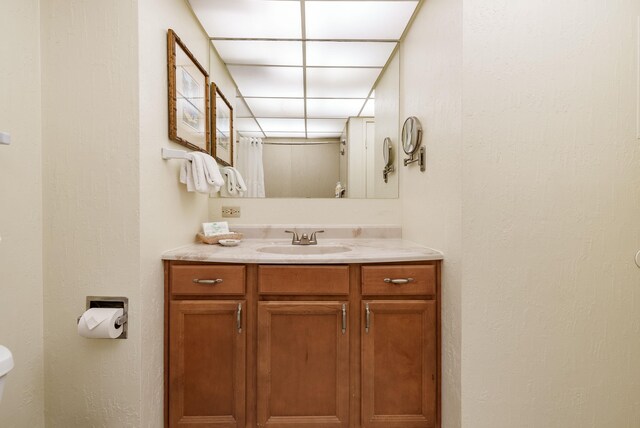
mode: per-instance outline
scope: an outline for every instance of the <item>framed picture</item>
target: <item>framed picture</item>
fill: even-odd
[[[168,29],[168,93],[169,115],[169,138],[174,141],[191,149],[211,153],[212,148],[209,119],[209,75],[172,29]]]
[[[213,156],[219,163],[228,166],[233,166],[234,143],[233,124],[233,108],[227,99],[222,93],[215,83],[211,83],[210,88],[210,95],[212,102],[212,112],[211,116],[212,120],[211,128],[214,130],[213,135]]]

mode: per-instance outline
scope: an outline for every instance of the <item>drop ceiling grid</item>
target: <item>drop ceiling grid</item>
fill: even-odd
[[[264,37],[247,37],[210,36],[211,41],[225,63],[235,81],[239,81],[231,70],[238,72],[239,67],[302,68],[302,97],[286,96],[265,96],[261,94],[245,93],[244,88],[238,87],[238,97],[246,107],[256,125],[265,138],[270,134],[283,134],[289,132],[295,132],[290,130],[272,131],[264,130],[260,123],[260,119],[274,120],[281,119],[304,119],[304,129],[296,132],[305,134],[305,138],[309,138],[309,121],[328,120],[342,120],[346,121],[346,117],[359,116],[365,111],[368,103],[372,100],[375,86],[380,76],[397,50],[398,44],[412,20],[420,2],[419,0],[378,0],[356,1],[330,0],[281,0],[277,1],[265,2],[262,5],[277,3],[299,3],[300,37],[285,37],[281,35]],[[400,16],[402,20],[397,22],[396,30],[393,37],[388,37],[392,30],[378,27],[377,32],[384,33],[384,37],[355,37],[353,33],[358,33],[358,21],[352,19],[344,14],[336,18],[332,14],[331,19],[339,21],[338,36],[334,36],[336,30],[332,28],[332,34],[326,34],[326,25],[312,23],[312,32],[321,33],[323,37],[314,36],[308,37],[308,12],[307,5],[326,21],[327,17],[327,10],[322,11],[322,4],[333,3],[332,7],[355,8],[365,6],[370,7],[372,3],[380,3],[375,6],[384,10],[386,15]],[[316,69],[316,74],[323,69],[330,73],[339,69],[356,71],[360,69],[373,69],[377,70],[376,76],[367,93],[362,96],[323,96],[327,89],[321,90],[315,89],[317,96],[309,96],[308,70]],[[370,51],[379,50],[374,53],[377,60],[381,59],[383,51],[386,58],[383,66],[368,65],[360,63],[356,60],[350,63],[344,63],[352,59],[343,53],[342,63],[334,65],[331,63],[323,65],[318,64],[318,60],[311,65],[308,64],[308,42],[312,44],[316,43],[318,48],[324,47],[325,53],[331,51],[328,44],[333,44],[336,48],[338,43],[345,45],[357,43],[370,47]],[[235,43],[237,47],[241,42],[262,42],[266,44],[270,42],[284,43],[288,43],[291,53],[291,42],[300,42],[302,53],[302,66],[291,63],[280,56],[277,60],[270,61],[263,56],[255,60],[251,58],[242,59],[242,55],[232,49],[233,55],[229,55],[229,49],[217,49],[216,42],[220,45],[226,42]],[[256,115],[248,100],[259,99],[303,100],[303,113],[301,117],[296,116],[278,115],[277,113]],[[361,102],[359,109],[345,117],[332,117],[313,114],[309,113],[309,100],[357,100]],[[205,21],[198,12],[198,4],[202,4],[207,0],[189,0],[196,14],[206,28]],[[384,52],[382,43],[391,45],[390,53]],[[355,29],[344,29],[344,23],[352,24]],[[401,34],[396,34],[398,27],[402,29]],[[245,5],[253,2],[244,1]],[[238,129],[240,132],[249,130]]]

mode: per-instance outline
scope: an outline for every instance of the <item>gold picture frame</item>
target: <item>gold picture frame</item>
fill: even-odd
[[[190,149],[208,153],[212,152],[211,136],[209,119],[210,115],[209,90],[209,76],[207,72],[172,29],[168,29],[167,38],[168,76],[169,139]]]
[[[210,83],[210,97],[212,106],[211,115],[211,126],[213,136],[212,155],[217,162],[225,166],[233,166],[234,162],[234,146],[235,144],[233,130],[233,108],[231,104],[214,82]]]

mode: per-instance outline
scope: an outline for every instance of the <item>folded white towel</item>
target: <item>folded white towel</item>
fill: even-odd
[[[193,178],[195,186],[195,190],[200,193],[209,193],[209,186],[206,179],[203,153],[199,152],[190,153],[192,160],[192,168]]]
[[[245,192],[247,191],[247,187],[243,178],[240,172],[235,168],[231,167],[235,174],[237,183],[238,189],[241,192]]]
[[[204,153],[199,153],[203,160],[205,175],[206,180],[210,187],[209,194],[216,194],[225,183],[221,173],[218,165],[213,157],[209,155]]]
[[[192,157],[190,153],[187,153],[181,167],[180,174],[180,182],[187,186],[187,191],[191,192],[195,191],[195,184],[193,178],[192,165],[191,161]]]
[[[234,172],[231,168],[227,167],[222,167],[222,174],[224,175],[226,182],[222,196],[231,197],[238,196],[237,181],[236,176]]]
[[[224,180],[217,164],[211,156],[205,153],[199,152],[190,152],[185,154],[185,159],[181,167],[180,174],[180,182],[187,186],[187,191],[191,192],[196,191],[200,193],[207,193],[211,195],[217,193],[224,184]]]
[[[235,183],[235,187],[237,191],[241,192],[245,192],[247,189],[247,187],[243,178],[241,174],[236,168],[228,166],[223,168],[223,171],[229,171],[233,174]]]

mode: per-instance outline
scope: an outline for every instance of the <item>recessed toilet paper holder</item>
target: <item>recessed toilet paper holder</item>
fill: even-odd
[[[117,318],[114,325],[117,327],[123,326],[122,334],[116,339],[126,339],[128,331],[128,298],[126,297],[91,296],[86,296],[86,309],[97,308],[123,308],[123,315]],[[77,323],[79,323],[81,316],[77,317]]]

